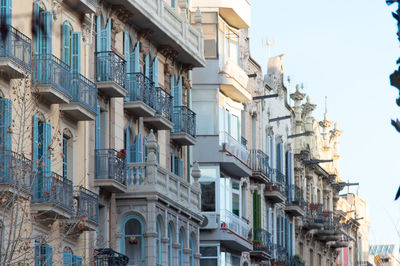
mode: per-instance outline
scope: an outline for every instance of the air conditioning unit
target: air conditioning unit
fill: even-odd
[[[219,217],[217,213],[203,213],[203,221],[200,226],[201,226],[201,229],[215,229],[219,228]]]

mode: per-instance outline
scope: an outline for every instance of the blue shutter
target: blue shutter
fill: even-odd
[[[53,248],[51,246],[47,245],[45,245],[45,251],[46,249],[45,256],[45,263],[43,265],[49,266],[54,264],[52,262],[53,256]]]
[[[147,137],[144,137],[143,139],[144,155],[144,162],[148,161],[147,160],[148,153],[147,144]]]
[[[72,266],[82,266],[82,257],[80,256],[73,256],[72,261]]]
[[[8,99],[4,98],[0,98],[0,138],[1,148],[7,150],[11,150],[12,146],[12,132],[11,134],[12,127],[12,102]]]
[[[131,152],[130,135],[130,128],[128,124],[125,129],[125,143],[126,155],[127,153],[126,157],[126,161],[128,162],[131,162]]]
[[[174,153],[171,153],[171,172],[174,173],[175,173],[175,157]]]
[[[40,33],[39,14],[40,11],[39,4],[36,0],[34,3],[33,10],[34,26],[34,30],[35,34],[33,36],[33,53],[37,55],[38,54],[39,54]]]
[[[160,147],[161,146],[157,145],[156,156],[158,165],[160,162]]]
[[[32,124],[33,132],[33,137],[32,142],[33,140],[32,147],[32,157],[33,169],[34,171],[37,170],[38,166],[38,154],[39,150],[38,141],[38,119],[37,115],[34,115],[33,118],[33,126]]]
[[[130,62],[129,58],[130,54],[130,37],[128,32],[126,30],[124,33],[124,56],[126,61],[126,65],[127,73],[129,73],[130,69]]]
[[[70,64],[70,60],[69,55],[70,57],[70,28],[68,23],[64,22],[62,26],[62,61],[69,65]]]
[[[44,11],[40,12],[40,22],[43,27],[40,35],[41,39],[40,48],[41,49],[39,52],[44,55],[51,55],[52,53],[52,13],[48,11]]]
[[[137,155],[136,159],[137,158],[136,162],[143,162],[143,139],[142,134],[140,131],[137,136],[136,142],[137,146],[137,150],[136,157]]]
[[[294,187],[293,184],[293,161],[292,154],[289,150],[287,153],[287,158],[288,166],[287,164],[288,170],[288,174],[287,178],[288,180],[287,182],[289,186],[288,188],[289,190],[289,202],[292,202],[293,198],[293,192],[295,191],[292,191]]]
[[[40,158],[43,163],[43,167],[42,170],[44,174],[44,176],[49,177],[51,172],[51,149],[50,151],[51,143],[51,123],[45,122],[43,122],[42,125],[43,128],[42,145],[41,147],[43,150],[42,154],[43,158]],[[45,184],[45,189],[50,189],[50,184]]]
[[[140,42],[137,42],[134,49],[133,53],[131,53],[130,58],[130,68],[129,72],[134,73],[139,73],[140,71]]]
[[[72,73],[80,73],[81,65],[80,67],[81,61],[81,33],[79,32],[73,32],[71,35],[71,60],[71,69]]]
[[[174,106],[178,106],[177,103],[176,90],[177,92],[175,85],[175,77],[172,75],[170,78],[170,88],[171,94],[173,97],[173,104]]]
[[[182,178],[183,178],[183,159],[178,159],[178,168],[179,166],[178,171],[178,176]]]
[[[176,105],[181,106],[182,106],[182,76],[180,76],[178,81],[177,88],[177,96],[178,94],[177,102],[178,104]]]
[[[73,254],[69,253],[64,252],[63,255],[63,266],[72,266],[72,255]]]
[[[107,22],[106,29],[106,51],[111,51],[111,24],[112,22],[110,17]]]
[[[100,107],[101,106],[97,105],[97,113],[95,125],[95,149],[100,149],[100,131],[101,127],[100,129]]]
[[[35,242],[34,249],[35,247],[34,252],[34,260],[35,266],[40,266],[40,258],[41,254],[39,253],[41,253],[40,244],[37,242]]]
[[[5,19],[5,23],[8,25],[12,25],[12,0],[2,0],[0,1],[1,5],[1,20]]]
[[[152,64],[152,80],[154,83],[155,87],[158,87],[158,56],[155,56],[155,57]]]
[[[96,21],[96,51],[98,52],[102,51],[101,47],[102,39],[101,21],[101,16],[97,16]]]
[[[145,69],[144,73],[146,77],[151,78],[150,73],[150,64],[149,66],[150,62],[149,64],[150,60],[150,56],[148,53],[145,57]]]

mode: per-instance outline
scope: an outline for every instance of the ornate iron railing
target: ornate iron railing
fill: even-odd
[[[113,149],[96,149],[96,179],[114,179],[122,184],[126,184],[126,177],[127,173],[126,168],[126,162],[124,155],[118,156],[119,152]]]
[[[296,205],[304,209],[306,205],[306,203],[303,196],[303,192],[301,188],[295,185],[290,185],[289,189],[288,187],[288,191],[287,204],[290,205]]]
[[[254,231],[253,249],[257,251],[262,251],[272,254],[273,250],[273,246],[271,237],[272,237],[271,233],[270,233],[264,229],[258,229]]]
[[[14,186],[19,189],[23,189],[27,191],[31,191],[32,182],[33,178],[32,169],[32,162],[28,159],[21,155],[9,150],[0,149],[0,184],[6,184]]]
[[[97,104],[97,88],[95,84],[80,74],[78,73],[73,73],[72,76],[72,102],[77,102],[82,104],[89,109],[94,112],[96,112]]]
[[[67,95],[72,97],[71,82],[71,76],[70,67],[61,60],[53,55],[34,55],[33,60],[33,83],[41,85],[51,85],[57,88]]]
[[[170,121],[172,121],[173,100],[173,97],[166,91],[160,87],[156,87],[156,98],[157,96],[156,103],[156,115],[159,115],[169,120]]]
[[[221,227],[224,228],[228,228],[232,231],[236,233],[246,239],[247,239],[250,228],[248,224],[248,222],[236,215],[229,211],[225,209],[222,209],[220,215]]]
[[[184,132],[194,137],[195,137],[196,133],[196,115],[192,110],[185,106],[174,106],[173,109],[173,121],[174,125],[173,129],[173,133],[179,133]]]
[[[77,201],[77,216],[82,218],[86,216],[88,220],[94,223],[98,224],[99,220],[99,204],[98,195],[95,193],[91,191],[80,186],[75,189],[75,198]]]
[[[290,259],[288,249],[284,247],[279,245],[276,245],[276,260],[280,262],[285,264],[286,265],[290,265]]]
[[[265,154],[262,150],[261,150],[254,149],[250,151],[250,165],[254,172],[255,171],[259,171],[271,178],[272,176],[273,170],[269,165],[269,156]]]
[[[248,163],[249,156],[249,152],[246,147],[247,146],[244,146],[238,141],[226,132],[224,131],[219,133],[219,142],[223,149],[227,151],[233,155],[241,161],[247,165]]]
[[[128,91],[128,94],[125,101],[140,101],[155,109],[156,105],[156,88],[154,87],[154,83],[151,79],[147,77],[142,73],[126,73],[126,87]]]
[[[125,76],[126,70],[126,61],[120,56],[113,51],[106,51],[104,52],[96,52],[96,78],[97,82],[114,82],[120,86],[125,88],[126,74]]]
[[[49,174],[42,172],[42,174],[37,175],[34,181],[34,187],[33,198],[32,202],[36,204],[41,203],[50,203],[55,204],[69,211],[73,211],[73,190],[72,181],[57,174],[53,172]]]
[[[31,43],[31,39],[16,29],[9,25],[7,25],[2,27],[2,31],[0,41],[0,57],[9,57],[13,59],[17,63],[29,71],[31,71],[32,66],[31,62],[32,58],[31,51],[32,47]]]
[[[128,265],[129,259],[127,256],[122,254],[115,251],[110,248],[101,248],[99,249],[95,249],[94,264],[96,266],[124,266]]]

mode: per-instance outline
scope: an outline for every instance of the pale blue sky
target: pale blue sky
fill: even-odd
[[[324,97],[328,96],[328,109],[329,119],[338,122],[338,128],[344,131],[341,140],[341,157],[340,166],[343,179],[360,183],[359,193],[369,204],[369,211],[371,223],[370,244],[383,243],[400,244],[400,238],[394,225],[400,230],[400,201],[394,203],[393,199],[400,183],[400,136],[390,124],[390,118],[400,117],[400,108],[394,103],[399,91],[389,85],[389,76],[396,67],[395,63],[400,53],[396,34],[397,30],[396,22],[390,14],[397,6],[388,7],[383,0],[252,0],[252,24],[250,29],[251,55],[266,69],[267,50],[262,48],[262,42],[268,39],[272,42],[271,55],[286,54],[284,61],[286,78],[290,75],[292,92],[296,83],[304,83],[305,91],[318,106],[313,115],[320,120],[324,111]]]

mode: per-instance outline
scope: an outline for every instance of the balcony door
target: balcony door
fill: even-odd
[[[139,216],[133,215],[128,215],[123,221],[121,226],[122,226],[123,237],[121,243],[121,253],[122,253],[129,257],[129,261],[128,265],[133,266],[146,266],[145,253],[144,225],[143,220]]]

